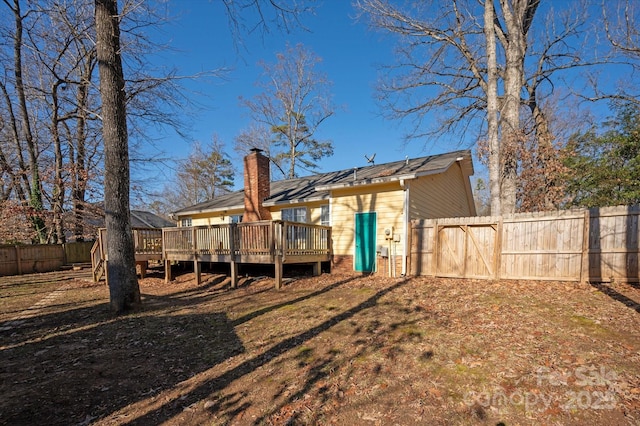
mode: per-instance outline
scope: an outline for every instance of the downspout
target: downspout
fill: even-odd
[[[403,224],[404,228],[403,233],[403,249],[401,274],[403,277],[407,275],[407,255],[409,248],[408,246],[410,229],[409,224],[409,191],[410,187],[409,182],[402,179],[400,183],[404,190],[403,211],[404,222]]]

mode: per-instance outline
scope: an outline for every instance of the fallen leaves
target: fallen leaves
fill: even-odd
[[[39,305],[40,313],[0,333],[4,359],[0,371],[0,424],[35,416],[51,424],[119,424],[136,421],[171,424],[411,424],[468,424],[472,422],[604,424],[640,420],[640,314],[592,286],[546,282],[456,280],[428,278],[397,279],[332,275],[291,279],[282,291],[273,290],[273,278],[246,279],[238,290],[231,290],[224,276],[205,273],[200,287],[189,273],[168,284],[158,276],[140,280],[144,301],[142,311],[114,320],[105,308],[106,288],[79,280],[71,280],[66,294]],[[46,293],[15,292],[0,295],[16,313],[45,298]],[[639,289],[616,282],[615,291],[629,300],[640,301]],[[47,390],[56,388],[62,395],[56,400]],[[54,291],[61,285],[54,283],[41,286]],[[614,400],[613,408],[599,409]]]

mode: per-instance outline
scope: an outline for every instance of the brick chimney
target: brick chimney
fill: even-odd
[[[250,154],[244,157],[244,213],[242,222],[249,222],[263,220],[271,220],[271,215],[270,211],[263,207],[262,203],[270,194],[270,163],[269,158],[263,155],[261,149],[253,148]]]

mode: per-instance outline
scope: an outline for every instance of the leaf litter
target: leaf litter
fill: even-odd
[[[187,273],[166,284],[160,276],[151,274],[140,282],[144,305],[138,311],[114,318],[108,311],[108,291],[103,283],[92,283],[83,277],[37,279],[38,286],[23,277],[14,285],[4,276],[0,285],[0,345],[3,353],[0,368],[0,424],[79,424],[90,425],[149,424],[185,425],[216,424],[260,425],[321,424],[523,424],[638,424],[640,420],[640,289],[629,284],[594,285],[562,282],[490,281],[422,277],[394,278],[324,274],[318,277],[292,277],[282,290],[275,290],[272,277],[245,278],[238,289],[230,289],[227,276],[205,272],[202,284],[196,286],[193,274]],[[21,314],[63,285],[65,293],[40,304],[36,315]]]

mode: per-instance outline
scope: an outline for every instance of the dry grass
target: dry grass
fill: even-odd
[[[331,275],[291,280],[282,291],[273,290],[273,278],[256,279],[230,291],[227,277],[205,273],[203,285],[196,286],[190,273],[167,285],[153,276],[140,281],[145,305],[140,311],[115,318],[107,312],[107,288],[78,276],[46,274],[18,278],[0,277],[0,346],[3,354],[0,369],[0,424],[322,424],[636,424],[640,422],[640,290],[628,285],[594,286],[552,282],[495,282],[423,278],[396,279]]]

